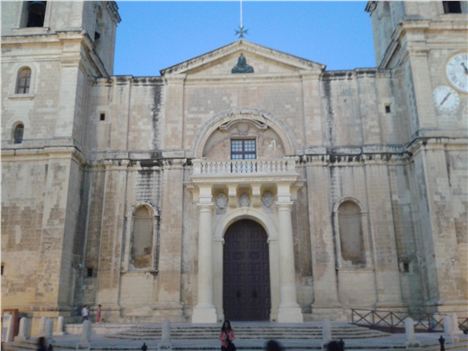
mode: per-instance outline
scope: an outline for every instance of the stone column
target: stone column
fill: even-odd
[[[193,311],[192,320],[193,323],[217,323],[217,315],[213,303],[213,271],[212,248],[212,215],[211,186],[208,187],[200,187],[199,204],[199,219],[198,242],[198,301]]]
[[[280,278],[280,301],[278,313],[278,322],[291,323],[303,322],[303,318],[301,310],[297,302],[295,275],[294,258],[293,235],[291,216],[291,210],[292,202],[289,195],[289,185],[286,187],[282,186],[278,186],[278,200],[277,204],[279,229],[279,246]]]

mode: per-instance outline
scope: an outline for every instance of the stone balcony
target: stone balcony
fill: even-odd
[[[192,179],[195,183],[200,182],[212,181],[213,182],[234,180],[237,182],[252,182],[256,180],[264,181],[268,180],[275,181],[279,179],[289,180],[296,179],[298,175],[296,168],[297,157],[286,157],[279,159],[271,159],[235,160],[217,161],[211,160],[197,159],[192,161],[193,166]]]

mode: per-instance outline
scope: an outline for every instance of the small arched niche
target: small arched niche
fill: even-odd
[[[203,149],[203,157],[212,160],[217,160],[219,161],[233,159],[274,159],[283,157],[285,154],[285,147],[279,135],[271,128],[264,123],[257,121],[246,119],[240,119],[224,123],[211,133],[206,142]]]
[[[338,210],[338,218],[341,254],[343,260],[349,262],[353,265],[361,265],[366,263],[363,238],[363,232],[361,216],[361,209],[354,201],[346,200],[339,205]]]

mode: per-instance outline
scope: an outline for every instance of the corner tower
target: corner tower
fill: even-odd
[[[120,19],[117,6],[114,2],[11,1],[2,3],[2,171],[2,296],[3,308],[15,308],[34,317],[70,314],[77,301],[77,289],[83,268],[80,263],[83,250],[85,213],[88,192],[84,170],[87,154],[85,139],[85,128],[88,116],[90,88],[97,77],[107,77],[112,75],[116,27]]]
[[[411,191],[410,198],[414,222],[417,267],[421,273],[424,306],[430,311],[465,311],[468,304],[468,219],[468,198],[462,189],[466,188],[465,179],[462,174],[466,172],[468,129],[466,117],[468,113],[468,49],[466,43],[468,32],[468,1],[394,2],[386,1],[380,2],[368,2],[366,9],[371,15],[374,34],[376,60],[379,67],[391,71],[395,118],[402,124],[407,126],[406,147],[411,158],[406,170]]]

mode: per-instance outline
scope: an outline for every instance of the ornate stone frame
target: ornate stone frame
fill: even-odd
[[[256,125],[263,125],[274,130],[281,139],[285,150],[285,155],[294,155],[297,149],[292,132],[289,127],[282,122],[279,121],[267,112],[255,109],[237,109],[223,112],[215,115],[202,126],[195,140],[192,149],[193,155],[189,155],[195,158],[202,158],[205,145],[212,133],[219,128],[223,128],[224,125],[233,123],[237,121],[248,121]]]
[[[275,321],[277,318],[280,299],[279,253],[278,232],[277,226],[271,216],[260,210],[249,207],[244,207],[231,210],[216,221],[213,230],[214,235],[213,238],[213,287],[214,291],[213,298],[213,302],[217,312],[218,321],[224,320],[223,301],[223,254],[224,236],[229,226],[236,221],[243,219],[250,219],[258,223],[264,228],[268,238],[269,254],[270,276],[271,307],[270,316],[270,320]]]

